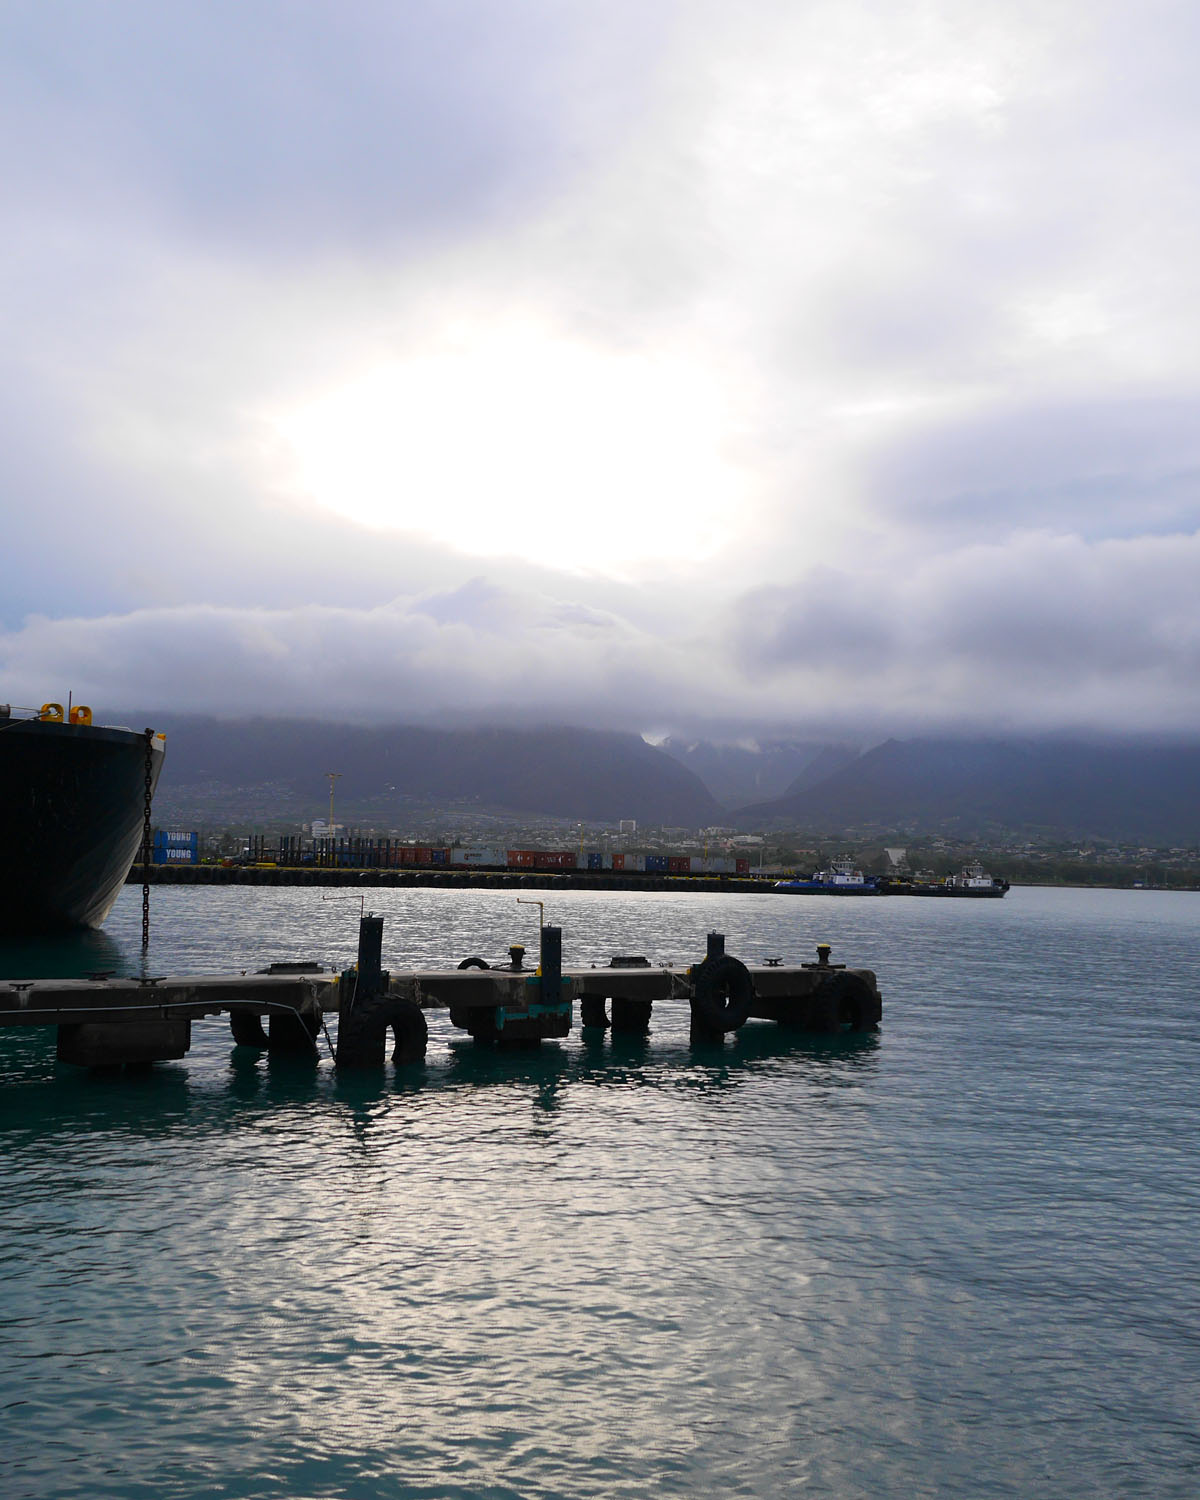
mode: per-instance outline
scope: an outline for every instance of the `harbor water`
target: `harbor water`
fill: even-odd
[[[234,1048],[224,1019],[195,1024],[189,1057],[142,1073],[90,1074],[55,1063],[52,1032],[0,1031],[0,1493],[8,1500],[306,1500],[519,1500],[665,1496],[963,1497],[1193,1497],[1200,1488],[1200,1157],[1196,1147],[1200,895],[1015,889],[1002,901],[546,892],[546,920],[561,926],[568,967],[639,952],[656,962],[697,962],[712,929],[745,961],[808,959],[827,940],[835,961],[876,969],[885,1007],[878,1034],[805,1039],[754,1021],[721,1045],[691,1046],[684,1005],[659,1005],[645,1039],[579,1032],[529,1053],[480,1049],[434,1011],[424,1064],[339,1076],[327,1056],[300,1062]],[[346,891],[187,887],[154,891],[149,973],[231,972],[289,958],[352,963],[361,903]],[[536,953],[538,910],[506,892],[399,889],[369,892],[384,920],[384,964],[395,969],[501,958],[512,941]],[[0,942],[0,975],[140,971],[141,891],[126,887],[104,933],[58,942]]]

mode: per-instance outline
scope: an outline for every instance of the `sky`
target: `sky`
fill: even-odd
[[[1058,731],[1200,734],[1200,95],[1194,85],[1200,10],[1181,0],[737,0],[354,0],[0,0],[0,483],[6,521],[0,617],[0,698],[25,707],[65,699],[113,708],[441,723],[558,722],[720,738]]]

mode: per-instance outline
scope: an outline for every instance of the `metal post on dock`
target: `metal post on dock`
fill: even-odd
[[[382,939],[384,920],[382,916],[366,914],[360,920],[357,972],[357,979],[354,993],[355,999],[364,998],[378,994],[382,988]]]
[[[562,929],[556,926],[546,926],[541,929],[541,1004],[546,1005],[559,1005],[562,997]]]

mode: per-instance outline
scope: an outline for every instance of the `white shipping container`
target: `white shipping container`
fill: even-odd
[[[462,846],[451,849],[451,864],[463,866],[504,866],[506,862],[506,853],[479,846]]]

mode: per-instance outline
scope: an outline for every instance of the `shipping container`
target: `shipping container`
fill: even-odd
[[[198,831],[185,832],[156,830],[153,835],[152,863],[159,864],[198,863]]]
[[[670,868],[670,856],[663,854],[654,854],[645,856],[645,869],[647,873],[668,873]]]
[[[668,863],[668,868],[671,874],[691,874],[692,861],[690,856],[669,856]]]
[[[479,846],[464,846],[450,849],[451,864],[472,867],[486,867],[502,865],[506,863],[504,854],[491,848]]]
[[[736,858],[735,865],[736,873],[740,875],[749,875],[750,862],[748,857]]]
[[[623,871],[626,867],[625,863],[627,856],[623,853],[613,853],[610,867],[615,871]]]
[[[605,869],[605,855],[601,852],[591,851],[586,854],[586,866],[589,871],[599,871]]]
[[[627,853],[624,857],[624,865],[623,867],[626,872],[643,872],[646,868],[646,856],[639,854],[633,854]]]
[[[509,849],[506,853],[506,862],[509,867],[534,868],[538,857],[538,851]]]
[[[537,867],[544,869],[574,869],[578,866],[577,854],[573,851],[541,851],[537,854],[536,863]]]

